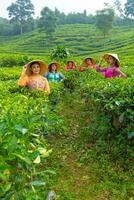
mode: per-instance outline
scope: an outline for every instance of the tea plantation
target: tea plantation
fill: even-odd
[[[24,34],[21,36],[4,37],[0,37],[0,52],[5,53],[22,53],[22,54],[26,53],[38,55],[48,55],[52,48],[58,45],[63,45],[67,47],[73,55],[81,56],[92,55],[104,52],[113,51],[114,53],[115,49],[117,53],[122,53],[120,54],[125,56],[132,55],[134,46],[134,27],[130,26],[119,27],[115,27],[109,34],[106,39],[103,38],[94,25],[82,25],[62,25],[58,26],[56,31],[53,36],[53,37],[48,40],[44,32],[39,30],[32,32]]]
[[[130,27],[115,27],[111,35],[105,39],[98,35],[95,27],[86,25],[60,26],[57,30],[51,43],[46,40],[43,32],[33,32],[25,34],[20,37],[16,36],[11,38],[0,38],[0,112],[0,180],[1,186],[0,195],[0,199],[5,200],[42,200],[46,198],[49,191],[54,191],[58,200],[133,200],[134,193],[132,180],[133,174],[133,163],[134,155],[133,150],[134,128],[134,60],[133,54],[134,44],[134,28]],[[20,88],[16,85],[21,72],[22,65],[33,59],[42,59],[48,64],[50,61],[49,55],[52,48],[61,44],[69,48],[72,54],[70,58],[75,60],[79,64],[84,57],[88,55],[94,57],[98,62],[100,55],[104,52],[111,52],[118,53],[121,61],[121,70],[128,76],[125,78],[103,79],[105,78],[94,70],[91,70],[81,73],[77,71],[69,72],[64,72],[65,61],[61,62],[61,70],[67,79],[58,84],[50,83],[51,91],[50,96],[46,96],[42,91],[30,91],[26,88]]]

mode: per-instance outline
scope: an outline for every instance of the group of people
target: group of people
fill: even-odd
[[[21,86],[26,86],[31,89],[34,89],[43,90],[48,94],[50,94],[50,89],[49,82],[54,82],[52,81],[59,82],[65,79],[65,76],[61,73],[59,72],[60,66],[61,65],[57,62],[53,62],[51,63],[47,66],[43,61],[39,60],[34,60],[26,64],[23,68],[22,73],[18,81],[18,85]],[[104,75],[105,78],[118,77],[126,77],[126,76],[120,69],[120,61],[117,54],[115,54],[107,53],[102,56],[99,64],[97,66],[94,59],[90,57],[85,58],[80,66],[76,66],[75,62],[71,60],[67,61],[66,65],[64,69],[66,72],[74,70],[78,70],[79,72],[83,72],[88,70],[89,69],[93,69],[100,73]],[[105,69],[101,67],[103,61],[106,61],[108,65]]]

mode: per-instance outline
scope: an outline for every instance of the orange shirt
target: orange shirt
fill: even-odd
[[[30,88],[31,89],[43,90],[47,92],[49,95],[50,93],[50,89],[49,84],[46,78],[38,74],[37,75],[33,75],[27,76],[28,75],[23,75],[19,78],[18,83],[19,86],[26,86]]]

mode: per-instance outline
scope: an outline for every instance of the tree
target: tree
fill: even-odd
[[[121,2],[120,0],[115,0],[114,5],[115,8],[119,14],[120,17],[124,17],[124,12],[122,7]]]
[[[134,0],[127,0],[127,2],[125,4],[125,13],[128,18],[130,16],[132,19],[134,16]]]
[[[54,31],[55,33],[55,31],[57,24],[57,20],[55,15],[53,11],[47,7],[45,7],[41,12],[41,18],[39,20],[39,27],[43,27],[47,36],[51,36]]]
[[[105,38],[106,34],[110,33],[109,32],[111,28],[112,30],[112,27],[114,19],[114,13],[113,9],[109,8],[104,8],[104,9],[97,11],[96,16],[96,26],[101,32],[102,30],[102,32]]]
[[[17,24],[13,23],[11,24],[9,20],[7,19],[1,18],[0,16],[0,35],[10,36],[13,35],[19,34],[19,28]]]
[[[11,23],[14,22],[18,23],[20,27],[20,34],[24,33],[23,32],[24,27],[27,22],[32,16],[34,13],[34,7],[30,0],[17,0],[16,2],[11,4],[12,5],[7,8],[7,9],[9,13],[9,16]]]
[[[60,12],[57,8],[55,8],[54,13],[57,19],[57,24],[65,24],[66,14],[65,16],[64,12]]]

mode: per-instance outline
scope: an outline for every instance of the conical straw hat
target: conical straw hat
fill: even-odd
[[[35,62],[39,63],[40,67],[40,73],[38,74],[43,75],[47,70],[47,65],[41,60],[35,60],[31,61],[25,65],[26,67],[25,75],[26,74],[27,75],[31,75],[32,73],[31,68],[31,64]]]
[[[107,61],[109,56],[111,56],[117,60],[118,64],[119,65],[120,65],[120,61],[117,54],[107,53],[103,55],[102,58],[106,61]]]

